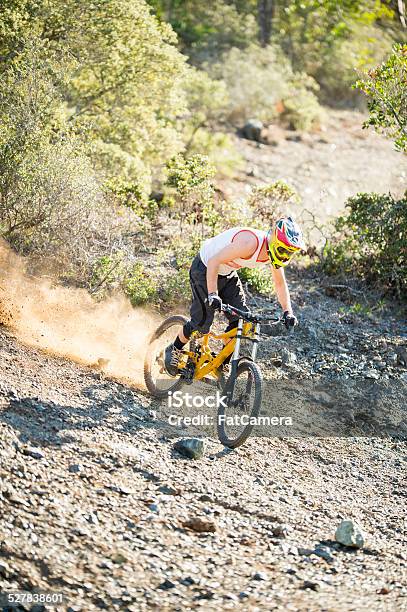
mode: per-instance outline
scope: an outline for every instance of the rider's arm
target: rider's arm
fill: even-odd
[[[278,300],[282,308],[283,312],[287,311],[292,314],[292,308],[288,286],[285,278],[284,269],[280,268],[276,269],[271,267],[273,279]]]
[[[217,284],[219,267],[222,264],[227,263],[236,258],[251,258],[257,247],[257,239],[251,232],[243,231],[238,234],[235,240],[230,244],[225,247],[218,253],[208,260],[207,269],[207,284],[208,294],[210,293],[217,292],[218,288]]]

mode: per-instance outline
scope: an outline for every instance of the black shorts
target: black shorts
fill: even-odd
[[[208,297],[207,282],[207,268],[198,254],[193,261],[190,270],[189,275],[193,298],[190,310],[190,320],[184,327],[184,334],[188,338],[194,330],[205,334],[209,331],[214,317],[214,310],[210,307],[206,301]],[[235,270],[227,276],[218,275],[218,293],[223,302],[241,309],[246,309],[246,302],[242,284]],[[238,317],[224,313],[229,321],[228,329],[232,329],[237,323]]]

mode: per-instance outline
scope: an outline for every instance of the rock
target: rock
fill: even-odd
[[[10,568],[6,562],[2,561],[0,561],[0,576],[2,576],[4,578],[9,578],[11,573]]]
[[[174,444],[174,449],[178,451],[182,455],[195,460],[202,458],[204,451],[204,441],[200,439],[196,438],[186,438],[178,441]]]
[[[287,348],[283,348],[281,352],[281,356],[282,364],[286,366],[291,365],[297,361],[297,357],[295,353],[293,352],[288,350]]]
[[[319,339],[316,329],[312,326],[301,323],[300,330],[300,331],[304,333],[304,335],[309,342],[317,343]]]
[[[402,346],[400,346],[395,349],[396,357],[396,362],[397,364],[407,366],[407,348]]]
[[[159,585],[158,588],[164,590],[168,590],[173,588],[177,585],[171,581],[167,579]]]
[[[280,524],[273,528],[272,527],[272,532],[273,536],[280,538],[286,538],[290,530],[289,526]]]
[[[252,579],[256,581],[265,581],[268,579],[268,575],[264,572],[258,571],[260,572],[257,572],[253,575]]]
[[[331,563],[334,561],[334,557],[332,556],[331,552],[328,547],[322,546],[317,546],[313,552],[313,554],[314,554],[322,558],[329,563]]]
[[[43,459],[45,456],[43,452],[39,448],[35,447],[23,447],[22,450],[23,454],[30,456],[36,459]]]
[[[68,468],[69,472],[74,473],[78,473],[82,471],[83,467],[81,464],[70,464]]]
[[[377,380],[380,378],[380,374],[374,369],[367,369],[365,373],[365,378]]]
[[[163,485],[158,488],[158,490],[159,492],[164,494],[167,495],[178,495],[182,492],[180,490],[170,486],[166,485]]]
[[[364,545],[364,536],[359,526],[351,520],[343,520],[338,527],[335,533],[335,537],[336,541],[345,546],[357,548],[362,548]]]
[[[305,590],[309,590],[318,591],[320,590],[320,583],[315,581],[309,580],[305,580],[301,588]]]
[[[403,372],[400,376],[400,377],[403,381],[407,382],[407,372]]]
[[[300,142],[303,140],[303,136],[299,133],[292,133],[294,134],[287,135],[286,138],[287,141],[296,142]]]
[[[191,576],[187,576],[187,577],[180,579],[179,583],[185,586],[191,586],[195,584],[196,584],[196,580],[192,577]]]
[[[198,517],[193,517],[188,520],[182,523],[184,527],[200,533],[206,533],[204,532],[214,533],[216,530],[216,524],[212,521],[207,519],[203,519]]]
[[[246,139],[258,142],[261,142],[261,137],[262,131],[264,127],[262,121],[254,119],[249,119],[242,129],[242,134]]]

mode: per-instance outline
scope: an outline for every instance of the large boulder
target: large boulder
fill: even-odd
[[[249,119],[242,129],[242,134],[244,138],[254,141],[258,142],[262,142],[262,131],[264,127],[263,123],[259,120],[255,119]]]

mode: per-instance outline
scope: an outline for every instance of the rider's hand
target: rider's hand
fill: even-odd
[[[208,300],[209,306],[215,310],[219,310],[219,312],[222,308],[222,301],[218,294],[215,292],[209,293]]]
[[[286,328],[289,329],[297,325],[298,325],[298,321],[294,314],[293,313],[289,311],[285,311],[283,315],[283,320]]]

